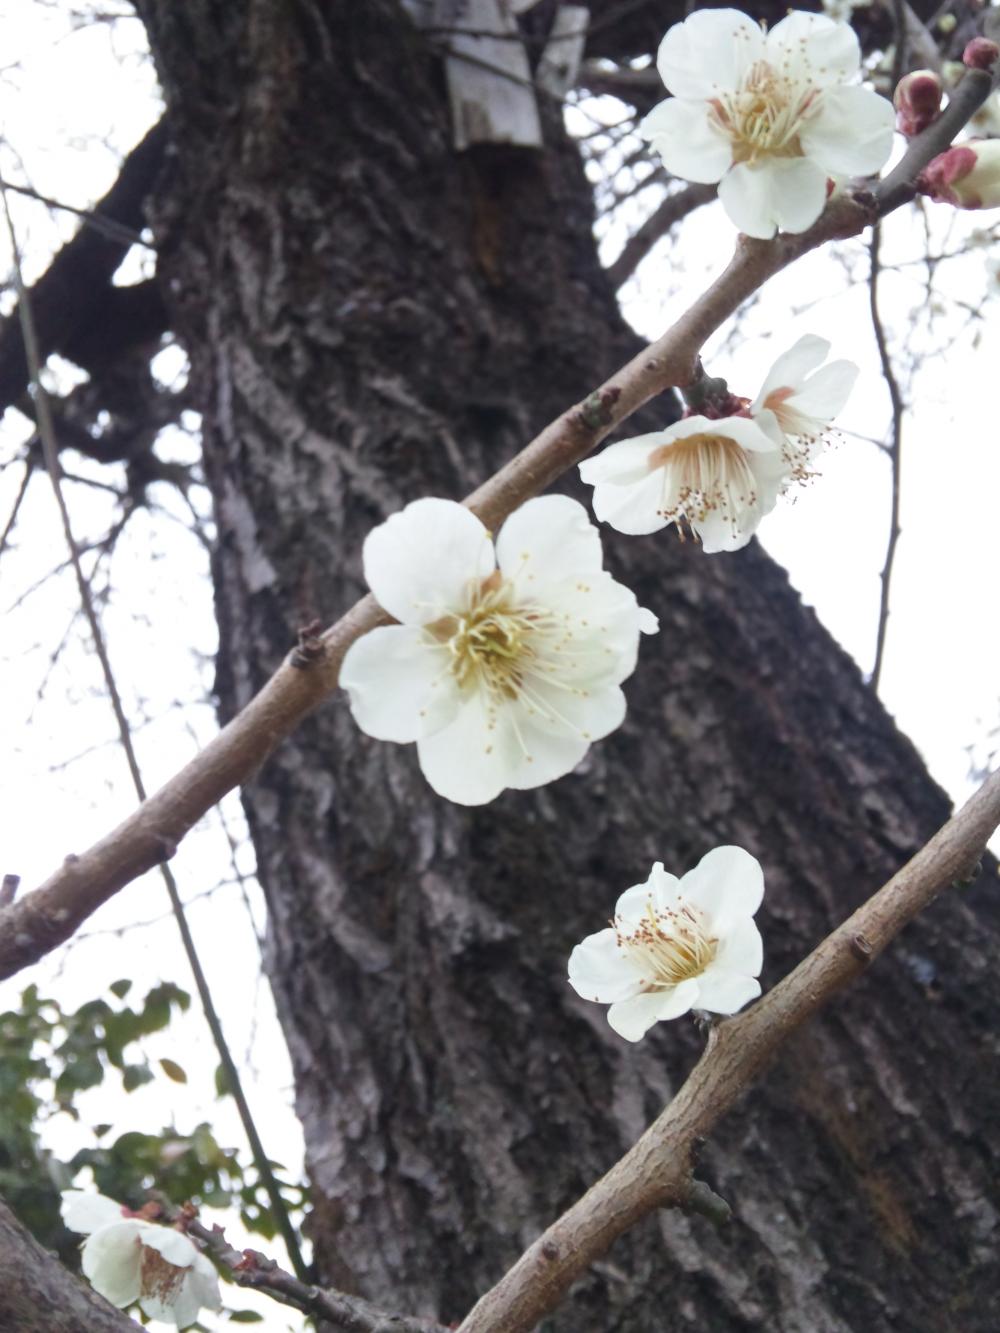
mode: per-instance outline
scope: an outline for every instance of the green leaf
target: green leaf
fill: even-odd
[[[152,1081],[154,1075],[147,1065],[126,1065],[123,1070],[123,1087],[126,1092],[130,1092],[143,1085]]]
[[[133,983],[130,979],[120,979],[110,984],[109,990],[119,999],[123,999],[131,988]]]
[[[214,1079],[217,1097],[221,1098],[227,1095],[230,1095],[232,1091],[229,1079],[225,1066],[221,1064],[216,1068]]]
[[[228,1315],[228,1322],[243,1323],[245,1324],[250,1323],[263,1322],[263,1317],[260,1313],[250,1310],[243,1310],[241,1311],[231,1311]]]
[[[187,1075],[183,1067],[174,1061],[168,1058],[161,1058],[159,1062],[163,1071],[172,1081],[183,1084],[187,1083]]]

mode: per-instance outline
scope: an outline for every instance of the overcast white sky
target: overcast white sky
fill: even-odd
[[[998,718],[1000,630],[996,613],[995,514],[1000,475],[993,379],[1000,356],[997,331],[969,316],[997,286],[985,247],[939,267],[934,311],[917,262],[885,277],[883,304],[894,330],[904,380],[908,357],[922,360],[904,430],[903,519],[882,696],[956,800],[968,792],[968,750]],[[83,647],[70,577],[37,581],[65,558],[52,499],[43,477],[33,479],[0,570],[0,679],[4,762],[0,769],[0,872],[18,872],[29,890],[68,852],[86,847],[133,807],[133,799],[94,659]],[[5,177],[82,207],[100,197],[114,179],[119,158],[159,115],[156,91],[137,20],[68,32],[63,9],[0,1],[0,123],[5,127],[0,166]],[[172,774],[215,729],[207,698],[215,636],[207,562],[177,496],[159,486],[156,512],[135,514],[109,559],[99,561],[97,587],[109,587],[103,620],[121,686],[137,723],[137,746],[150,789]],[[876,447],[849,433],[823,460],[821,477],[765,520],[760,537],[865,671],[871,667],[889,510],[888,463]],[[255,934],[262,922],[248,846],[238,851],[239,883],[219,817],[213,816],[182,847],[174,863],[231,1042],[248,1069],[249,1090],[272,1154],[295,1165],[300,1152],[287,1062],[259,970]],[[884,439],[890,415],[867,314],[866,247],[857,241],[836,258],[815,254],[775,280],[745,319],[737,347],[704,359],[738,393],[753,397],[769,364],[804,331],[819,333],[863,367],[858,387],[840,423],[846,431]],[[120,975],[132,977],[140,990],[163,978],[190,985],[160,881],[148,875],[98,912],[74,943],[35,969],[31,979],[69,1005],[91,997]],[[199,1019],[193,1014],[147,1045],[149,1055],[177,1058],[191,1074],[186,1087],[162,1078],[127,1098],[89,1093],[80,1126],[61,1116],[49,1127],[52,1144],[68,1152],[87,1140],[86,1125],[111,1119],[115,1132],[212,1121],[221,1142],[240,1144],[243,1138],[230,1104],[212,1099],[213,1056]],[[734,232],[716,205],[686,223],[673,247],[655,251],[625,292],[627,313],[641,332],[655,337],[726,262]],[[70,217],[17,198],[13,210],[32,276],[76,226]],[[927,214],[933,247],[954,250],[994,225],[992,214],[962,217],[932,205]],[[81,540],[101,536],[115,512],[113,497],[89,485],[67,486]],[[918,259],[927,247],[923,223],[912,209],[888,222],[886,259]],[[0,464],[16,457],[25,435],[25,421],[10,411],[0,428]],[[0,471],[0,530],[22,479],[15,464]],[[173,457],[191,457],[195,443],[178,432],[162,446]],[[234,797],[225,805],[229,831],[242,843],[240,806]],[[0,986],[0,1008],[16,1005],[24,976]],[[100,483],[119,480],[107,470],[73,464],[73,470]],[[267,1329],[298,1326],[269,1305]],[[177,354],[162,359],[164,377],[178,373]],[[10,267],[0,242],[0,272]]]

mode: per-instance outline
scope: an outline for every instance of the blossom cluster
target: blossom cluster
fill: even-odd
[[[657,630],[656,618],[604,569],[600,535],[581,505],[565,496],[530,499],[508,518],[495,538],[468,508],[434,497],[415,501],[370,532],[363,549],[364,576],[374,596],[396,622],[359,638],[347,651],[340,674],[354,718],[365,732],[380,740],[415,744],[420,766],[435,792],[462,805],[482,805],[509,788],[534,788],[573,771],[592,744],[617,728],[626,714],[622,685],[636,667],[639,639]],[[672,98],[649,114],[642,127],[673,173],[698,181],[719,181],[719,196],[733,220],[753,237],[803,230],[816,221],[832,186],[850,174],[876,172],[888,154],[895,118],[891,104],[852,82],[859,70],[857,39],[849,27],[821,16],[793,12],[768,33],[734,10],[698,11],[666,33],[657,64]],[[672,525],[696,536],[706,554],[743,548],[786,488],[810,476],[817,453],[858,372],[849,361],[827,361],[829,343],[807,335],[776,361],[754,400],[722,391],[662,430],[619,441],[579,466],[597,519],[626,534],[648,534]],[[657,863],[649,880],[622,895],[611,926],[579,944],[570,961],[569,981],[583,997],[610,1004],[609,1022],[620,1035],[635,1041],[655,1022],[695,1008],[728,1015],[759,994],[762,946],[753,918],[764,888],[760,866],[746,851],[723,846],[678,882]]]
[[[565,496],[547,496],[528,501],[506,520],[495,542],[479,518],[457,502],[436,498],[416,500],[368,534],[363,550],[364,575],[375,598],[398,623],[376,629],[352,644],[340,673],[355,720],[366,733],[380,740],[415,744],[421,768],[436,793],[463,805],[486,804],[506,788],[536,788],[576,768],[592,742],[613,732],[626,716],[622,684],[635,669],[640,636],[657,632],[656,617],[639,606],[633,593],[604,570],[600,537],[581,504]],[[774,364],[754,402],[732,398],[733,413],[719,417],[692,415],[660,431],[616,443],[580,466],[583,480],[593,486],[596,517],[627,534],[650,533],[671,524],[692,529],[706,552],[733,551],[747,544],[761,520],[792,481],[806,479],[832,417],[844,404],[857,372],[849,361],[824,363],[830,346],[824,339],[806,335]]]

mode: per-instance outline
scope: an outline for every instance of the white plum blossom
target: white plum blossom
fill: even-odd
[[[377,739],[416,744],[421,768],[435,791],[458,804],[475,805],[490,801],[506,788],[531,789],[565,775],[579,763],[591,743],[619,727],[626,713],[621,684],[635,668],[640,632],[656,632],[656,618],[638,605],[632,592],[603,571],[600,536],[580,504],[562,495],[529,500],[505,522],[494,545],[486,528],[466,507],[447,499],[427,498],[413,502],[368,534],[363,550],[364,574],[375,598],[400,624],[376,629],[356,641],[345,656],[340,679],[359,727]]]
[[[859,41],[850,27],[825,16],[793,11],[766,33],[750,17],[734,9],[701,9],[667,31],[659,49],[657,66],[671,97],[648,113],[640,128],[674,176],[696,182],[719,183],[719,197],[730,219],[747,235],[768,239],[778,230],[804,232],[820,216],[827,198],[828,182],[878,172],[890,153],[895,113],[889,101],[860,86],[845,86],[858,75],[860,59]]]
[[[695,414],[659,431],[618,442],[579,465],[583,481],[594,487],[593,504],[595,515],[621,532],[634,535],[650,534],[674,523],[682,534],[686,523],[697,536],[707,553],[738,550],[748,543],[764,515],[772,509],[788,475],[783,446],[747,416],[730,416],[714,419]]]
[[[217,1310],[221,1304],[216,1271],[192,1241],[180,1231],[128,1213],[126,1209],[101,1194],[78,1190],[67,1190],[62,1193],[62,1217],[68,1229],[88,1236],[82,1246],[82,1271],[96,1291],[116,1307],[123,1308],[137,1302],[147,1318],[161,1320],[181,1330],[196,1322],[201,1308]]]
[[[761,937],[753,918],[763,898],[763,873],[757,860],[740,847],[722,846],[707,853],[696,867],[679,880],[656,862],[646,883],[631,887],[619,898],[610,927],[590,936],[573,949],[569,962],[569,982],[582,998],[610,1005],[607,1017],[612,1028],[625,1039],[637,1042],[655,1022],[679,1017],[693,1008],[730,1016],[761,993],[759,981],[763,951]]]
[[[847,360],[837,360],[823,365],[831,346],[826,340],[814,335],[805,335],[774,363],[749,411],[752,418],[784,450],[790,478],[802,478],[829,430],[833,419],[845,405],[858,375],[858,366]]]
[[[596,517],[625,533],[641,536],[675,523],[682,534],[685,524],[698,536],[706,553],[738,550],[747,544],[759,524],[791,482],[809,479],[812,463],[835,416],[846,402],[859,370],[852,362],[841,360],[822,365],[831,345],[822,338],[807,334],[773,364],[755,401],[730,397],[737,414],[719,417],[690,415],[664,430],[618,442],[580,465],[581,479],[594,487],[593,506]]]

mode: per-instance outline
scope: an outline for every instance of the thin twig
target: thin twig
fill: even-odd
[[[18,513],[25,496],[33,471],[33,465],[30,456],[25,462],[25,471],[16,497],[7,521],[0,536],[0,556],[4,551],[17,519]]]
[[[227,1241],[223,1227],[216,1225],[207,1228],[188,1208],[177,1209],[156,1193],[154,1199],[163,1213],[202,1245],[239,1286],[261,1291],[284,1304],[329,1323],[340,1333],[446,1333],[446,1328],[434,1321],[388,1312],[357,1296],[307,1283],[280,1268],[272,1259],[252,1249],[238,1250]]]
[[[10,190],[38,201],[53,209],[69,212],[80,218],[84,224],[111,240],[130,245],[139,245],[155,253],[155,247],[138,232],[114,219],[94,211],[68,204],[45,195],[31,188],[0,178],[0,189]]]
[[[251,775],[294,728],[337,687],[340,663],[351,642],[390,619],[369,594],[321,634],[318,652],[305,669],[288,658],[261,690],[199,754],[125,820],[82,855],[70,857],[43,885],[6,910],[0,935],[0,980],[14,974],[69,938],[88,915],[127,884],[157,864],[224,795]],[[848,191],[833,197],[818,222],[801,235],[780,234],[769,242],[740,236],[730,265],[665,334],[646,348],[582,402],[567,410],[465,501],[490,530],[496,530],[510,513],[554,482],[645,403],[668,388],[687,384],[693,376],[698,354],[708,337],[776,273],[826,241],[852,236],[913,197],[915,177],[946,144],[944,124],[952,137],[989,95],[993,81],[981,71],[969,70],[942,118],[912,141],[903,163],[872,190]]]
[[[894,877],[833,932],[767,995],[740,1015],[713,1026],[703,1055],[675,1097],[635,1145],[531,1246],[491,1291],[485,1294],[459,1326],[459,1333],[527,1333],[558,1304],[573,1281],[626,1230],[653,1210],[664,1206],[697,1207],[706,1203],[705,1188],[691,1178],[696,1149],[794,1031],[872,964],[898,932],[950,885],[967,884],[1000,818],[1000,772],[993,774],[965,806]],[[714,1206],[721,1219],[721,1200]]]
[[[668,195],[625,243],[619,255],[607,270],[609,279],[616,290],[628,280],[659,239],[665,235],[674,225],[694,210],[716,198],[717,185],[691,184]]]
[[[869,303],[872,324],[883,375],[890,397],[892,412],[891,442],[888,451],[891,473],[891,501],[889,534],[884,564],[881,574],[880,602],[874,665],[870,681],[873,690],[878,691],[883,664],[890,603],[890,587],[900,528],[901,447],[905,406],[892,363],[885,331],[878,304],[878,281],[881,270],[880,257],[881,227],[877,225],[872,229],[870,249]]]
[[[22,271],[19,247],[5,188],[0,181],[0,188],[11,247],[19,314],[38,431],[46,469],[50,478],[79,594],[116,721],[119,737],[138,799],[145,803],[147,796],[129,726],[82,561],[62,487],[58,445],[49,400],[41,381],[41,359],[31,306]],[[208,1024],[241,1119],[256,1165],[297,1276],[305,1278],[306,1268],[293,1227],[258,1132],[212,998],[211,991],[188,925],[177,883],[166,859],[174,854],[175,846],[162,844],[159,866]]]

